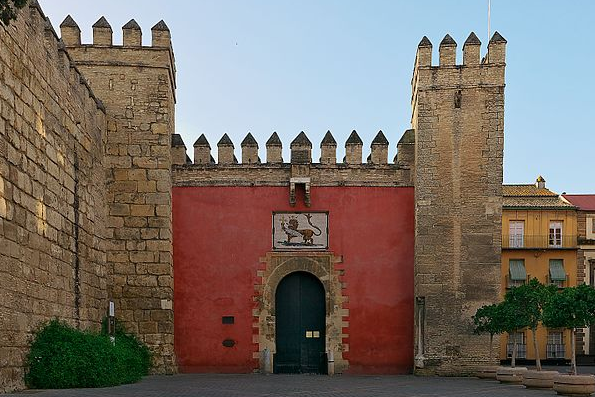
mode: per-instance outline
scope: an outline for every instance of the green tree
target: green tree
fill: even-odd
[[[516,287],[512,287],[507,293],[503,302],[499,303],[499,316],[501,323],[502,331],[512,335],[522,329],[529,327],[529,320],[524,316],[523,307],[524,304],[514,292],[511,295],[511,291],[514,291]],[[513,341],[513,350],[511,360],[511,367],[515,367],[516,363],[517,349],[518,342],[516,336]]]
[[[0,0],[0,25],[8,25],[12,20],[16,19],[17,13],[16,15],[17,10],[23,8],[27,4],[28,0]]]
[[[544,308],[543,313],[543,324],[550,328],[566,328],[571,330],[571,373],[577,375],[576,360],[575,335],[577,328],[581,328],[588,327],[595,324],[595,289],[582,283],[580,286],[566,288],[560,292],[553,295]]]
[[[526,284],[510,289],[504,299],[514,303],[517,315],[525,320],[527,325],[532,330],[533,341],[536,360],[536,366],[538,371],[542,370],[539,354],[536,332],[537,328],[543,317],[543,310],[549,299],[558,289],[554,285],[546,286],[542,284],[534,277]]]
[[[493,338],[495,334],[503,333],[501,315],[501,306],[497,304],[492,304],[490,305],[485,305],[479,308],[474,316],[472,317],[474,325],[474,334],[482,334],[486,333],[490,335],[489,350],[489,362],[492,358]]]

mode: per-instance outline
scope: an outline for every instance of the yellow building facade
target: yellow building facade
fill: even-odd
[[[507,290],[513,286],[521,285],[534,278],[545,284],[554,284],[561,288],[577,285],[577,208],[545,187],[545,180],[540,176],[534,185],[503,185],[502,246],[501,289],[503,298]],[[537,335],[540,360],[557,360],[570,358],[570,331],[538,327]],[[499,357],[504,360],[510,357],[512,352],[513,338],[517,339],[518,346],[517,355],[518,359],[535,360],[532,331],[526,329],[514,335],[503,335]]]

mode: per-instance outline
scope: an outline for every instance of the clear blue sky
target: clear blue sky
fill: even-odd
[[[483,42],[483,55],[487,41],[487,0],[432,1],[262,0],[210,0],[206,1],[108,0],[97,2],[74,0],[39,0],[56,28],[67,14],[71,14],[83,31],[83,42],[91,42],[91,25],[103,14],[113,26],[115,43],[121,43],[121,26],[134,17],[144,30],[144,44],[150,44],[150,27],[163,18],[172,32],[178,75],[176,126],[192,157],[192,145],[201,133],[205,133],[216,156],[216,143],[226,131],[236,145],[236,154],[240,159],[240,142],[249,130],[259,142],[261,159],[265,159],[265,142],[273,131],[278,132],[284,144],[286,161],[289,143],[303,129],[313,143],[315,160],[319,157],[319,143],[328,128],[339,143],[338,158],[342,159],[344,142],[352,129],[356,129],[364,141],[367,157],[370,141],[381,128],[391,143],[390,158],[394,156],[398,139],[410,123],[410,82],[417,43],[426,34],[432,42],[435,50],[447,32],[459,43],[459,62],[462,44],[472,30]],[[595,192],[594,66],[595,62],[595,1],[492,0],[492,31],[497,30],[508,40],[506,90],[504,183],[532,183],[539,173],[546,178],[548,187],[558,192],[578,193]]]

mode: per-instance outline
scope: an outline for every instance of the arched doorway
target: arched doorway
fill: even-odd
[[[313,275],[306,272],[294,272],[283,278],[277,288],[275,296],[276,352],[274,359],[274,373],[326,373],[325,338],[325,324],[326,310],[324,285]]]

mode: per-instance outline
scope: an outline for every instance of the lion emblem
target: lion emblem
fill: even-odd
[[[314,225],[311,221],[312,214],[305,214],[308,223],[313,229],[306,228],[302,229],[299,228],[299,222],[298,218],[294,216],[290,216],[287,221],[284,216],[281,219],[281,228],[283,232],[287,235],[287,243],[291,243],[291,239],[302,237],[302,243],[308,245],[313,245],[314,243],[313,236],[320,236],[322,233],[321,229]]]

